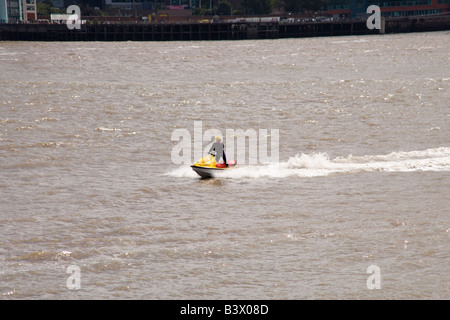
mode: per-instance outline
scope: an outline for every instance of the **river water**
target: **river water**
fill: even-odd
[[[227,42],[72,42],[68,43],[0,42],[0,299],[450,299],[450,32],[428,33]],[[201,146],[206,149],[214,137],[207,136],[211,128],[226,134],[226,130],[257,132],[259,144],[278,156],[265,163],[247,138],[245,159],[239,161],[236,169],[216,179],[200,179],[188,166],[195,161],[194,143],[195,129],[204,135]],[[177,129],[191,136],[173,139]],[[178,152],[182,140],[187,143],[182,153]],[[181,153],[191,161],[178,161]],[[229,158],[238,157],[230,147]]]

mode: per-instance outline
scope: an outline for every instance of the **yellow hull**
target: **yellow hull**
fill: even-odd
[[[224,165],[223,164],[219,164],[219,168],[213,155],[209,155],[199,160],[191,166],[192,169],[203,178],[209,178],[216,177],[218,173],[222,172],[220,171],[228,170],[235,167],[236,163],[235,161],[230,161],[228,167],[220,167]]]

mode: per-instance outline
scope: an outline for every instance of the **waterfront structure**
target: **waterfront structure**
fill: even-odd
[[[22,20],[22,0],[0,0],[0,23],[17,23]]]
[[[371,5],[376,5],[380,7],[382,16],[387,17],[394,17],[417,16],[443,14],[450,13],[450,0],[372,0],[328,0],[328,8],[327,13],[331,15],[342,16],[354,18],[366,15],[366,9]]]
[[[32,22],[37,20],[37,0],[23,0],[22,7],[23,12],[22,13],[23,21],[28,22]]]
[[[37,15],[36,0],[0,0],[0,23],[11,23],[28,22],[32,22],[37,20]]]
[[[281,23],[277,21],[239,21],[216,23],[188,22],[180,23],[150,23],[96,24],[91,23],[82,24],[80,29],[70,29],[64,24],[0,24],[0,41],[159,41],[222,40],[264,39],[299,38],[306,37],[335,36],[366,35],[386,33],[420,32],[450,30],[450,16],[446,15],[438,16],[394,18],[386,18],[384,30],[371,29],[367,28],[366,19],[346,19],[335,21],[327,21],[319,22],[309,21],[289,23]]]
[[[161,7],[161,5],[165,5],[166,0],[105,0],[105,5],[108,6],[125,10],[153,10],[153,9]]]
[[[6,8],[7,10],[6,4],[6,0],[0,0],[0,23],[6,23],[8,22],[8,18]]]
[[[169,9],[175,10],[178,9],[191,9],[205,7],[210,9],[219,4],[220,0],[105,0],[105,5],[126,10],[146,10]],[[241,6],[241,1],[242,0],[228,0],[231,4],[232,8],[237,8]]]

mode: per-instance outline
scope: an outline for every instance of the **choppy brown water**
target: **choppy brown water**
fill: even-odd
[[[230,42],[48,43],[0,42],[0,293],[3,299],[445,299],[449,299],[450,231],[450,32],[417,34]],[[201,121],[204,129],[280,129],[279,163],[251,165],[243,164],[230,174],[215,180],[200,180],[187,165],[173,165],[171,133],[181,127],[193,133],[194,121]],[[381,289],[368,290],[366,269],[373,264],[380,268]],[[72,265],[80,267],[80,290],[69,290],[67,268]]]

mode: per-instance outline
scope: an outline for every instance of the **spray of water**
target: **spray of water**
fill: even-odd
[[[421,151],[395,152],[385,155],[368,155],[355,157],[351,155],[344,157],[339,157],[332,159],[325,153],[303,154],[303,153],[290,157],[286,162],[272,163],[261,165],[241,165],[232,170],[224,171],[221,177],[238,179],[241,178],[260,178],[264,177],[275,178],[283,178],[295,176],[302,177],[312,177],[325,176],[335,173],[349,174],[366,171],[367,172],[404,172],[427,171],[450,171],[450,148],[446,147],[441,147]],[[181,166],[167,173],[167,175],[175,177],[198,177],[196,173],[188,166]]]

